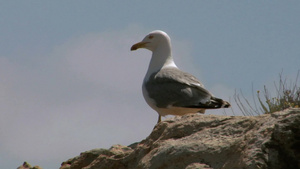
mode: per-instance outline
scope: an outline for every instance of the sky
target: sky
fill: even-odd
[[[141,85],[151,57],[151,52],[146,50],[129,51],[134,43],[141,41],[149,32],[160,29],[168,33],[172,41],[172,52],[176,63],[179,68],[194,75],[216,96],[231,101],[234,111],[226,110],[227,115],[242,115],[232,98],[236,91],[242,90],[245,97],[251,99],[253,90],[262,90],[264,85],[272,87],[282,71],[282,76],[294,80],[300,68],[300,22],[299,17],[300,1],[236,1],[156,1],[80,1],[76,0],[54,1],[15,0],[15,1],[0,1],[0,168],[16,168],[26,161],[33,165],[38,165],[46,169],[59,168],[62,162],[78,155],[82,152],[96,148],[108,148],[115,144],[127,145],[145,139],[151,132],[157,121],[158,114],[146,104],[142,96]],[[224,115],[224,110],[212,110],[205,114]]]

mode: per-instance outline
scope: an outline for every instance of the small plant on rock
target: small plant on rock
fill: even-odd
[[[282,72],[279,76],[279,80],[278,84],[275,83],[276,93],[275,97],[274,95],[273,97],[265,85],[263,92],[257,91],[257,97],[259,104],[259,108],[256,104],[256,102],[254,96],[253,97],[254,105],[251,105],[247,99],[243,96],[242,92],[241,91],[241,95],[246,104],[242,102],[242,101],[239,94],[234,94],[234,99],[240,109],[244,115],[256,115],[273,113],[274,112],[283,110],[287,108],[299,108],[300,106],[300,89],[297,85],[300,70],[298,73],[295,79],[295,81],[293,81],[288,84],[287,79],[283,79],[282,74]],[[261,97],[261,93],[263,93],[263,100]]]

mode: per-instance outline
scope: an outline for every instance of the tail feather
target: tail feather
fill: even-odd
[[[227,108],[231,107],[231,104],[230,103],[219,98],[213,97],[212,97],[210,101],[206,103],[202,104],[204,103],[199,103],[198,105],[194,105],[186,106],[184,107],[191,108],[196,108],[211,109]]]
[[[215,105],[216,106],[218,107],[216,108],[229,108],[231,106],[230,103],[219,98],[213,97],[211,103]]]

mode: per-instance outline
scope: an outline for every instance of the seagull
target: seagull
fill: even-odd
[[[181,116],[186,114],[197,113],[203,113],[204,115],[206,109],[212,109],[227,108],[231,106],[230,103],[214,96],[214,95],[204,88],[204,86],[197,78],[190,74],[182,71],[177,67],[173,59],[171,48],[171,40],[167,33],[160,30],[156,30],[149,33],[142,41],[135,44],[131,47],[131,51],[133,51],[142,48],[152,51],[152,55],[148,69],[143,81],[142,90],[144,98],[148,105],[158,113],[158,124],[161,120],[161,116],[172,115],[177,115]]]

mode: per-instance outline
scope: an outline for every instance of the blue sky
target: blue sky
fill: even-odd
[[[93,148],[108,148],[114,144],[126,145],[140,141],[148,136],[156,123],[157,113],[150,109],[144,101],[141,90],[142,79],[147,69],[151,53],[145,50],[130,51],[131,45],[143,39],[150,31],[159,29],[168,33],[172,39],[173,53],[176,64],[183,70],[192,73],[202,81],[206,87],[216,95],[227,100],[232,99],[235,90],[242,90],[247,98],[252,98],[252,83],[255,90],[262,90],[264,85],[271,86],[278,80],[278,74],[283,71],[284,77],[295,78],[300,66],[300,38],[299,1],[180,1],[101,1],[28,1],[0,1],[0,159],[0,168],[15,168],[26,161],[34,165],[39,165],[46,169],[59,168],[61,162]],[[206,114],[222,114],[222,111],[210,111]]]

